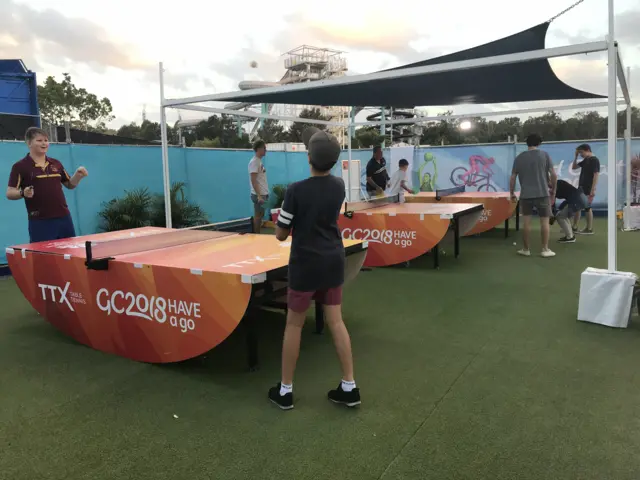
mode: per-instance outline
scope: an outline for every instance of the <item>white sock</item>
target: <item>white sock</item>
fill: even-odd
[[[345,392],[351,392],[355,387],[356,389],[356,385],[355,381],[350,381],[350,382],[343,380],[342,379],[341,386],[342,390]]]
[[[292,393],[292,384],[288,385],[283,384],[281,383],[280,391],[280,395],[283,396],[287,394],[288,393]]]

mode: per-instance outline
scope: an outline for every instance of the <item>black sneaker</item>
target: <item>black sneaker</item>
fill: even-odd
[[[558,241],[560,243],[575,243],[576,241],[576,240],[575,236],[570,238],[569,238],[565,236],[565,237],[560,238]]]
[[[574,233],[582,235],[592,235],[594,234],[593,230],[592,230],[585,228],[585,229],[577,231],[574,232]]]
[[[356,388],[349,392],[342,391],[342,384],[340,384],[337,389],[328,392],[328,397],[332,402],[345,405],[349,407],[354,407],[360,405],[361,402],[359,390],[360,389]]]
[[[284,395],[280,395],[281,382],[277,384],[277,385],[271,388],[268,393],[268,398],[282,410],[286,410],[293,409],[293,394],[290,392]]]

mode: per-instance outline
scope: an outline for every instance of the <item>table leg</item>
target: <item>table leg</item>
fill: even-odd
[[[246,339],[247,345],[247,351],[249,371],[253,372],[259,369],[258,360],[258,347],[256,327],[256,313],[255,309],[250,309],[247,313],[245,320]]]
[[[433,247],[432,252],[432,253],[434,260],[434,269],[438,269],[439,267],[439,245],[437,244]]]
[[[516,231],[519,231],[520,219],[520,210],[519,199],[516,206],[516,214],[515,227]]]
[[[508,217],[505,221],[504,230],[505,228],[505,238],[508,238],[509,234],[509,221]]]
[[[459,254],[459,247],[460,241],[459,222],[457,218],[454,221],[454,252],[455,258],[458,258]]]

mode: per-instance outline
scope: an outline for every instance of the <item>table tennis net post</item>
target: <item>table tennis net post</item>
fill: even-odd
[[[436,192],[436,197],[444,197],[461,193],[465,193],[465,186],[463,185],[461,186],[448,188],[446,189],[437,189]]]
[[[102,241],[87,241],[85,244],[87,261],[111,258],[120,255],[130,254],[182,245],[230,236],[235,233],[231,231],[218,231],[215,224],[204,225],[169,231],[115,239]]]
[[[400,194],[395,195],[376,198],[364,201],[348,203],[345,204],[345,212],[353,212],[372,209],[373,208],[379,207],[395,203],[399,203],[400,199]]]

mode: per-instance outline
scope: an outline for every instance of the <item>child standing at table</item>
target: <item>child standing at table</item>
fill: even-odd
[[[360,405],[360,394],[354,380],[352,352],[350,338],[342,318],[342,286],[344,282],[345,258],[343,242],[338,225],[338,219],[345,196],[345,185],[343,180],[330,174],[332,168],[338,160],[341,149],[336,137],[311,126],[303,132],[303,141],[308,150],[308,157],[312,175],[304,180],[291,184],[287,189],[276,227],[276,237],[281,241],[286,240],[293,229],[289,268],[288,309],[286,326],[283,341],[281,382],[269,390],[268,398],[280,408],[286,410],[293,408],[293,377],[299,353],[302,330],[312,299],[323,305],[326,322],[331,332],[342,369],[342,380],[336,389],[328,392],[329,400],[352,407]]]
[[[389,184],[388,194],[391,196],[402,194],[404,190],[405,191],[410,194],[414,192],[407,186],[406,177],[407,179],[407,171],[409,166],[409,162],[405,159],[401,159],[399,162],[399,168],[391,177]],[[401,203],[404,199],[403,195],[400,195]]]

